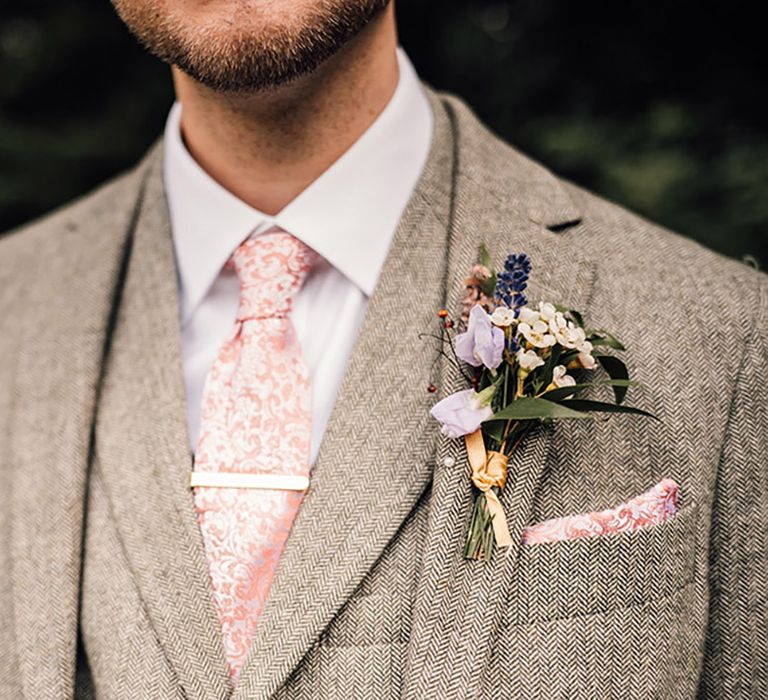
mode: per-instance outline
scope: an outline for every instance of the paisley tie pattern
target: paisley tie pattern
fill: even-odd
[[[267,232],[247,239],[237,248],[228,264],[236,270],[241,286],[238,314],[232,334],[223,344],[207,376],[203,396],[201,430],[195,457],[195,470],[309,475],[311,428],[311,383],[290,318],[292,302],[318,255],[295,237],[275,228]],[[213,593],[223,633],[225,652],[233,683],[240,672],[279,559],[304,493],[295,491],[212,487],[197,487],[193,496],[208,560]]]

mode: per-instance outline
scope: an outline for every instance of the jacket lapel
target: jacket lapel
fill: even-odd
[[[433,344],[419,338],[420,332],[433,330],[444,296],[453,147],[445,110],[436,112],[436,134],[426,168],[398,228],[345,375],[312,475],[310,488],[305,497],[284,550],[244,668],[235,689],[233,700],[267,698],[281,685],[366,574],[431,481],[436,425],[427,413],[435,398],[426,388],[438,379]]]
[[[510,458],[507,485],[501,498],[514,544],[506,556],[497,550],[489,563],[464,559],[462,550],[472,502],[468,463],[462,441],[439,438],[422,575],[419,583],[405,677],[404,698],[481,698],[481,685],[517,558],[522,530],[527,523],[546,460],[552,433],[550,428],[538,428]],[[524,251],[531,256],[534,268],[528,294],[531,300],[549,300],[583,310],[587,303],[593,275],[592,266],[569,241],[547,229],[579,221],[579,215],[562,187],[550,173],[507,148],[501,154],[488,152],[489,145],[497,144],[459,101],[446,99],[457,138],[458,173],[454,191],[456,216],[451,238],[447,308],[454,313],[460,308],[466,274],[477,259],[479,245],[486,242],[499,269],[507,253]],[[441,397],[466,387],[466,382],[450,363],[445,362],[441,374]],[[496,172],[513,173],[511,180],[499,182]]]
[[[37,260],[28,269],[31,281],[19,294],[19,351],[13,394],[7,458],[13,472],[10,482],[11,531],[8,535],[13,566],[8,574],[13,596],[15,636],[24,697],[40,700],[71,698],[74,686],[82,527],[92,422],[99,387],[105,338],[109,335],[114,298],[119,285],[127,236],[132,228],[146,169],[144,165],[73,210],[57,215],[28,236],[39,235]]]
[[[162,182],[161,159],[157,158],[148,179],[145,198],[138,217],[113,341],[108,357],[96,425],[94,470],[103,480],[110,506],[132,572],[156,634],[187,698],[200,700],[226,697],[231,691],[217,616],[210,592],[208,567],[189,483],[191,464],[185,408],[186,402],[181,363],[177,281],[168,213]]]

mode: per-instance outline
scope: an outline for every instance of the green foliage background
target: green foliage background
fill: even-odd
[[[401,40],[421,74],[431,85],[463,95],[492,129],[563,176],[733,257],[754,256],[764,269],[768,261],[768,106],[760,60],[765,40],[761,26],[746,2],[710,4],[684,2],[566,3],[547,0],[399,0],[398,9]],[[133,163],[160,132],[173,94],[167,68],[145,54],[120,23],[107,0],[28,0],[0,5],[0,232],[56,207]]]

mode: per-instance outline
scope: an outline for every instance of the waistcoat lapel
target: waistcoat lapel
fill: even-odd
[[[292,528],[233,698],[237,700],[267,698],[280,686],[330,620],[361,581],[431,481],[436,425],[427,412],[435,397],[426,391],[430,381],[437,381],[434,345],[419,338],[419,333],[433,331],[436,313],[443,303],[454,145],[444,109],[436,105],[436,133],[427,165],[398,228],[345,375],[312,475],[311,484]]]
[[[12,567],[7,579],[13,593],[15,635],[24,697],[33,700],[59,700],[73,697],[74,687],[82,525],[92,422],[101,374],[103,348],[111,326],[111,311],[121,275],[126,240],[133,226],[136,207],[140,198],[146,167],[142,166],[88,201],[52,218],[30,234],[40,236],[36,268],[30,265],[28,283],[19,293],[19,352],[15,374],[7,456],[12,473],[10,501],[11,529],[6,535],[11,545]]]
[[[180,332],[176,269],[159,157],[148,179],[145,198],[138,217],[112,344],[106,362],[103,392],[97,415],[93,467],[103,479],[110,508],[133,576],[155,633],[188,699],[226,698],[231,691],[216,612],[211,597],[208,569],[189,482],[191,467],[180,346]]]
[[[437,700],[478,698],[517,557],[522,529],[527,523],[546,460],[552,433],[550,428],[539,428],[515,451],[509,461],[507,485],[501,498],[513,543],[507,555],[497,550],[490,562],[465,560],[462,551],[473,500],[469,467],[463,441],[439,437],[436,464],[422,574],[418,587],[405,679],[404,698]],[[499,157],[498,144],[458,100],[446,98],[457,140],[457,172],[454,194],[455,219],[451,237],[447,309],[458,316],[464,289],[464,281],[472,265],[477,262],[479,244],[487,243],[499,270],[507,253],[528,252],[533,262],[532,282],[527,293],[531,301],[546,300],[583,310],[587,304],[593,276],[592,266],[567,239],[547,229],[578,222],[580,217],[563,189],[549,172],[507,148],[501,156],[508,160],[493,164]],[[442,364],[440,397],[467,388],[466,381],[450,362]],[[512,174],[509,181],[499,182],[498,172]]]

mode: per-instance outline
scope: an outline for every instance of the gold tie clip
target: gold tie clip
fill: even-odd
[[[228,472],[209,472],[192,470],[190,474],[190,487],[218,487],[302,491],[307,490],[309,485],[309,478],[301,475],[275,474],[263,474]]]

